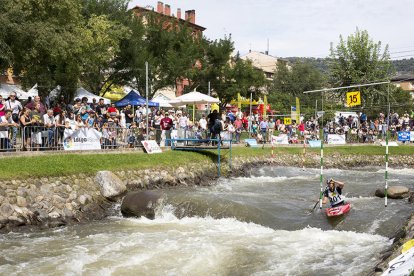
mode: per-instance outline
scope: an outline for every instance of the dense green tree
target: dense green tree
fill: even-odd
[[[65,82],[62,86],[63,90],[72,93],[76,88],[78,77],[80,71],[78,65],[77,58],[81,52],[82,39],[78,35],[82,33],[81,18],[81,8],[80,1],[72,0],[44,1],[46,0],[17,0],[15,1],[5,1],[0,7],[0,14],[6,17],[6,23],[7,29],[4,40],[13,54],[9,64],[14,67],[14,72],[18,74],[20,72],[24,86],[28,87],[37,83],[39,87],[39,93],[44,96],[52,88],[62,80]]]
[[[102,88],[109,89],[110,87],[107,82],[112,83],[113,77],[116,73],[113,68],[116,57],[120,54],[120,41],[128,37],[128,33],[129,29],[123,25],[115,21],[109,20],[108,16],[104,15],[97,16],[93,14],[88,20],[82,35],[83,41],[81,59],[81,70],[80,81],[85,88],[96,94],[100,94],[102,92]]]
[[[237,55],[231,58],[229,63],[224,68],[223,74],[219,77],[220,83],[217,93],[223,105],[230,102],[232,99],[236,99],[237,92],[242,96],[249,97],[251,91],[255,100],[262,96],[267,92],[267,84],[265,76],[262,71],[255,68],[250,60],[244,60],[240,58],[239,53]]]
[[[131,0],[82,0],[82,14],[85,18],[89,18],[93,16],[99,16],[104,15],[110,20],[121,22],[125,22],[127,20],[126,15],[128,15],[128,5]]]
[[[392,68],[387,45],[382,53],[381,42],[375,43],[369,36],[367,31],[361,31],[357,29],[355,33],[350,35],[345,41],[341,34],[339,44],[335,47],[331,45],[330,54],[331,60],[329,64],[330,70],[330,81],[333,87],[347,86],[354,84],[361,84],[386,80],[390,77]],[[378,90],[376,87],[362,88],[362,92],[363,105],[372,105],[372,101],[378,94]],[[338,94],[342,99],[344,94]]]
[[[194,71],[199,70],[198,64],[203,55],[203,39],[194,35],[191,29],[185,24],[179,24],[176,19],[163,18],[149,14],[145,16],[145,23],[142,17],[132,17],[129,22],[129,26],[131,34],[129,39],[125,40],[121,43],[121,54],[116,66],[123,73],[119,76],[124,80],[129,81],[130,85],[142,92],[145,91],[146,80],[145,77],[145,62],[149,62],[149,83],[151,87],[150,96],[152,96],[157,90],[166,86],[175,85],[177,81],[188,78],[195,75]]]
[[[250,91],[255,91],[255,98],[258,98],[266,85],[266,81],[263,73],[253,67],[251,61],[246,61],[240,58],[239,54],[233,56],[234,48],[234,44],[230,36],[217,40],[212,41],[204,39],[204,54],[201,60],[202,67],[198,70],[193,70],[194,74],[190,76],[193,85],[188,88],[192,89],[196,87],[198,91],[207,92],[209,81],[211,89],[220,99],[223,106],[237,97],[237,92],[244,96],[248,96]]]
[[[339,44],[335,48],[332,44],[329,64],[330,70],[330,81],[332,86],[336,87],[390,80],[394,72],[387,45],[382,52],[381,42],[374,42],[369,36],[368,31],[361,31],[357,29],[355,33],[348,36],[346,40],[341,36]],[[362,109],[370,115],[375,115],[380,110],[384,111],[383,106],[387,103],[388,85],[379,85],[377,86],[364,87],[358,88],[361,92]],[[403,104],[410,101],[409,93],[403,93],[394,87],[390,87],[391,99],[395,104]],[[341,93],[332,93],[331,97],[338,100],[345,101],[345,90]]]
[[[320,99],[320,94],[303,94],[303,92],[322,88],[326,85],[326,81],[324,75],[315,67],[308,62],[297,62],[292,64],[291,67],[287,67],[285,62],[278,62],[277,67],[271,87],[268,101],[272,103],[273,108],[283,114],[290,114],[291,106],[296,106],[296,97],[300,98],[301,108],[301,113],[306,114],[310,116],[314,114],[316,100]]]

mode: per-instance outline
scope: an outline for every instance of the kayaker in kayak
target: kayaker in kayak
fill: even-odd
[[[331,207],[335,207],[346,204],[345,203],[345,196],[342,195],[342,190],[344,186],[344,182],[337,181],[331,178],[332,179],[327,180],[327,186],[324,192],[324,197],[322,203],[325,204],[329,201],[331,205]]]

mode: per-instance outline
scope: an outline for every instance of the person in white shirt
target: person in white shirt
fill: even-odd
[[[48,109],[46,114],[43,115],[43,121],[44,125],[47,129],[48,135],[48,144],[47,144],[49,147],[53,146],[52,143],[54,139],[55,131],[56,120],[54,116],[53,111],[52,109]]]
[[[243,113],[240,109],[239,107],[238,110],[236,113],[236,118],[240,119],[240,121],[243,117]]]
[[[85,127],[85,125],[80,115],[77,115],[76,118],[75,122],[76,128],[77,129],[81,129]]]
[[[184,131],[187,127],[188,125],[188,116],[187,118],[186,113],[182,113],[184,114],[181,116],[180,115],[178,120],[180,129],[184,129]]]
[[[4,116],[0,116],[0,149],[4,149],[8,150],[12,148],[8,134],[9,127],[18,127],[18,124],[13,121],[12,116],[12,111],[10,110],[6,110]]]
[[[207,115],[203,114],[201,119],[199,120],[199,124],[200,126],[203,130],[204,131],[208,130],[207,129],[207,123],[206,116]]]
[[[17,93],[13,92],[9,95],[9,99],[5,102],[6,110],[11,110],[12,112],[12,119],[15,123],[19,123],[20,113],[23,109],[23,108],[20,102],[16,98],[16,94]],[[18,128],[18,126],[14,126],[13,128],[12,143],[14,145],[16,144],[16,140]]]

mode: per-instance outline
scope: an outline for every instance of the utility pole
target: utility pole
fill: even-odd
[[[148,110],[149,106],[148,96],[149,92],[148,79],[148,62],[145,62],[146,76],[146,140],[149,140],[149,125]]]
[[[249,125],[248,129],[249,133],[249,140],[251,137],[252,121],[252,95],[253,91],[251,89],[250,94],[250,106],[249,121]]]
[[[212,95],[211,94],[211,91],[210,80],[208,83],[208,96]],[[210,113],[211,105],[211,104],[206,105],[208,106],[207,113],[209,114]]]

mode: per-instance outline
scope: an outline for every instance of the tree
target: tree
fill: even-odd
[[[54,1],[32,0],[18,0],[14,1],[6,1],[0,5],[0,12],[5,18],[7,30],[4,39],[12,53],[10,64],[16,73],[22,77],[23,86],[27,88],[37,83],[39,88],[39,93],[44,96],[57,84],[61,84],[64,91],[72,94],[76,89],[79,73],[78,58],[81,51],[82,40],[78,35],[82,33],[81,16],[81,6],[79,0],[62,0]]]
[[[335,47],[331,43],[331,49],[329,66],[330,70],[330,79],[331,85],[335,87],[346,86],[353,84],[362,84],[389,80],[393,73],[393,69],[387,44],[382,52],[380,41],[375,43],[369,36],[367,31],[361,31],[357,29],[355,33],[348,36],[345,41],[341,34],[339,44]],[[362,108],[364,108],[368,114],[376,113],[387,101],[387,85],[380,86],[361,87]],[[409,101],[409,94],[396,93],[392,98],[396,103],[403,103]],[[335,93],[334,99],[344,101],[344,95],[346,91],[342,93]]]
[[[81,71],[80,80],[85,87],[87,89],[98,95],[102,92],[106,92],[111,86],[106,84],[113,82],[114,77],[113,75],[117,73],[113,68],[115,59],[120,53],[120,41],[123,39],[128,37],[128,28],[121,24],[115,21],[109,20],[108,16],[104,15],[97,16],[93,14],[88,20],[86,26],[83,30],[82,38],[83,38]],[[102,91],[104,86],[106,91]]]
[[[302,92],[322,88],[326,83],[324,75],[314,66],[307,62],[298,61],[298,62],[292,64],[290,68],[283,62],[278,62],[276,70],[269,94],[269,102],[272,103],[274,109],[278,110],[283,114],[290,114],[291,106],[296,104],[295,98],[298,97],[301,103],[301,113],[308,114],[314,114],[315,101],[320,98],[320,94],[310,94],[306,95]]]
[[[223,106],[227,103],[236,98],[238,92],[242,96],[246,97],[250,95],[250,92],[254,92],[254,98],[257,99],[261,94],[263,92],[262,89],[266,89],[267,83],[263,72],[255,68],[250,60],[244,60],[240,58],[239,53],[234,57],[232,57],[230,61],[224,68],[223,74],[219,78],[220,84],[217,95],[218,94]]]
[[[198,69],[196,64],[203,57],[203,38],[194,36],[192,29],[173,18],[165,18],[158,15],[151,14],[146,14],[144,23],[143,17],[132,17],[129,22],[129,26],[131,34],[130,38],[121,42],[121,54],[117,62],[116,68],[122,72],[122,79],[130,81],[130,85],[140,91],[144,91],[146,86],[145,71],[145,62],[149,62],[149,83],[151,87],[150,96],[152,96],[157,90],[166,86],[175,85],[177,81],[192,77]]]

